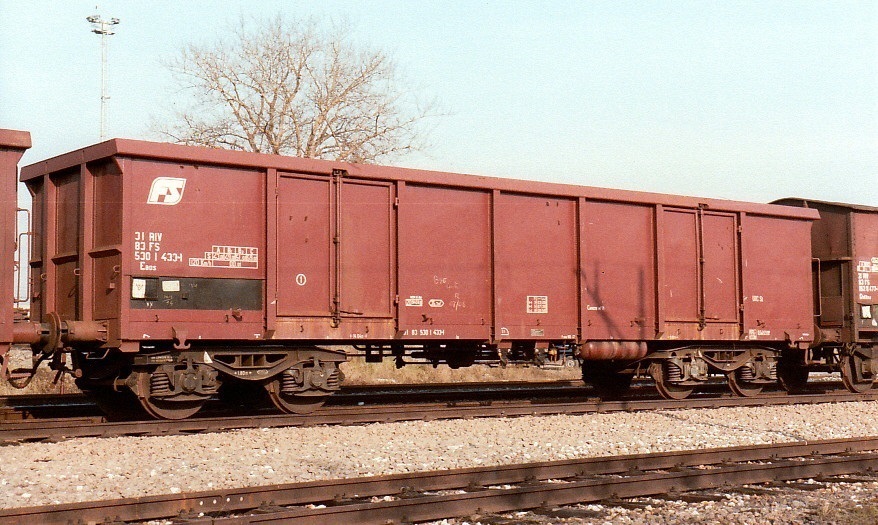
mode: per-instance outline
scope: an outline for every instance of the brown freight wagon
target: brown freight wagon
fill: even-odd
[[[22,168],[22,178],[33,195],[35,244],[31,262],[33,319],[56,326],[79,325],[53,339],[54,346],[71,349],[80,386],[100,396],[116,396],[114,390],[129,388],[153,415],[185,418],[224,383],[257,382],[265,385],[276,405],[289,412],[311,409],[338,387],[344,354],[316,345],[355,344],[372,359],[413,356],[461,367],[487,356],[537,355],[560,348],[575,348],[584,360],[583,376],[608,391],[624,386],[634,372],[648,370],[666,397],[684,397],[711,373],[727,374],[733,390],[750,396],[775,379],[778,359],[791,351],[798,358],[814,339],[811,299],[810,234],[815,210],[332,162],[116,139]]]
[[[775,202],[779,204],[815,209],[819,211],[821,218],[812,228],[812,236],[814,307],[816,324],[815,341],[812,357],[815,361],[837,362],[842,371],[843,381],[850,390],[862,392],[871,388],[878,371],[878,208],[874,207],[796,198],[787,198]]]
[[[32,146],[29,132],[0,129],[0,233],[0,282],[0,353],[0,377],[7,378],[9,370],[5,357],[14,339],[14,319],[15,273],[12,268],[16,250],[17,212],[18,208],[17,191],[18,163],[25,151]]]

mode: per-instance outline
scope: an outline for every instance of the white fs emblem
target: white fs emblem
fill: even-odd
[[[157,177],[152,183],[147,201],[149,204],[170,205],[175,205],[181,202],[186,182],[185,178]]]

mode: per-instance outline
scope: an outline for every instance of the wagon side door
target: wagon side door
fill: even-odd
[[[665,209],[663,213],[662,237],[663,247],[663,282],[662,301],[665,324],[665,337],[673,339],[720,340],[737,339],[740,334],[739,314],[740,278],[739,265],[740,257],[737,217],[733,214],[706,212],[700,209]]]
[[[280,337],[310,339],[375,339],[392,337],[394,330],[395,304],[395,248],[394,187],[388,182],[353,179],[340,170],[329,176],[283,173],[278,176],[277,207],[277,317],[288,321],[278,326]]]
[[[337,251],[337,259],[334,263],[334,281],[336,285],[333,298],[333,313],[336,317],[353,319],[368,318],[393,319],[395,291],[394,274],[394,229],[393,186],[388,182],[345,179],[338,187],[339,212],[333,245]]]
[[[330,271],[332,262],[332,209],[330,200],[331,186],[330,180],[324,177],[288,174],[281,174],[278,181],[277,226],[277,316],[282,317],[329,317],[332,313],[332,283]]]

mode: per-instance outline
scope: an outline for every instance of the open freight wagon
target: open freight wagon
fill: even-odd
[[[813,300],[816,324],[814,354],[824,361],[832,362],[834,358],[829,353],[838,354],[844,383],[851,391],[864,392],[870,389],[878,372],[878,207],[795,198],[777,200],[775,203],[818,210],[821,216],[812,229],[812,268],[814,296]]]
[[[31,147],[31,138],[29,132],[13,130],[0,129],[0,233],[0,295],[0,366],[0,376],[5,377],[7,373],[7,363],[5,357],[14,339],[15,307],[19,305],[17,300],[14,263],[17,240],[18,197],[17,190],[18,163],[26,150]]]
[[[416,357],[431,362],[465,367],[488,356],[533,355],[573,347],[585,361],[583,375],[608,386],[637,366],[648,366],[666,397],[683,397],[711,371],[727,372],[738,393],[748,394],[775,380],[778,358],[789,350],[803,352],[814,339],[811,299],[810,231],[818,213],[809,209],[440,173],[115,139],[23,168],[21,177],[34,197],[34,246],[30,262],[33,318],[52,321],[78,320],[101,335],[86,343],[70,344],[81,385],[88,390],[129,388],[151,412],[165,418],[189,414],[224,383],[262,382],[280,408],[291,411],[309,408],[338,387],[344,353],[317,345],[355,345],[371,359]]]

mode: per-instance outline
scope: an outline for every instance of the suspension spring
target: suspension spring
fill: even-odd
[[[737,373],[740,380],[747,381],[751,381],[755,379],[755,371],[751,366],[747,365],[739,369]]]
[[[283,372],[281,376],[280,387],[281,385],[281,392],[288,393],[293,393],[301,390],[301,385],[299,379],[300,372],[298,370],[288,369]]]
[[[339,389],[341,381],[341,374],[339,368],[333,368],[326,382],[326,386],[330,389]]]
[[[159,395],[171,393],[171,381],[169,375],[163,372],[156,372],[151,375],[150,380],[150,391],[151,395]]]
[[[666,372],[667,380],[671,382],[678,382],[683,380],[683,372],[681,367],[675,363],[671,362],[666,362]]]
[[[769,375],[770,379],[775,380],[777,379],[777,362],[775,361],[770,364],[769,373]]]

